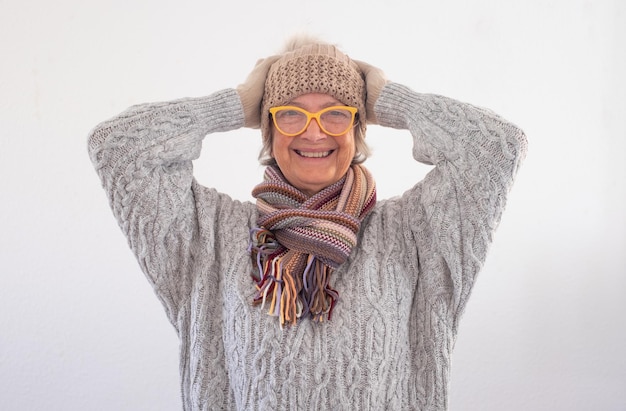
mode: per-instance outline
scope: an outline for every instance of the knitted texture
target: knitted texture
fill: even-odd
[[[247,250],[251,229],[257,227],[257,208],[252,202],[240,202],[194,181],[191,161],[198,157],[205,134],[235,129],[244,125],[243,109],[235,90],[226,90],[201,98],[137,106],[96,127],[89,136],[89,152],[120,226],[179,337],[182,404],[185,410],[444,410],[447,406],[450,361],[459,321],[505,205],[506,196],[526,150],[525,136],[518,128],[489,111],[440,96],[420,94],[393,82],[384,87],[374,109],[381,126],[405,129],[412,138],[414,159],[435,165],[427,176],[399,197],[380,200],[362,222],[357,243],[346,261],[333,272],[333,286],[340,294],[332,320],[319,323],[303,319],[294,326],[281,329],[279,322],[251,304],[255,291],[250,285],[251,259]],[[205,150],[211,148],[212,135],[204,143]],[[226,165],[216,165],[216,172],[223,172]]]
[[[282,326],[286,321],[295,324],[297,319],[309,315],[315,320],[321,322],[326,315],[330,320],[338,294],[330,284],[330,278],[334,270],[346,261],[357,240],[357,234],[363,219],[374,207],[376,200],[375,183],[369,172],[362,166],[354,164],[343,178],[310,198],[288,182],[277,166],[267,167],[264,181],[253,190],[253,195],[257,200],[259,228],[252,231],[250,245],[255,275],[253,274],[258,290],[253,302],[264,304],[270,300],[269,314],[278,316]]]
[[[271,107],[284,105],[300,95],[311,93],[319,93],[328,94],[344,104],[357,108],[360,118],[366,119],[366,92],[364,79],[356,63],[334,46],[326,44],[307,44],[285,54],[270,67],[265,84],[265,91],[261,105],[261,131],[264,139],[270,139],[270,122],[268,113]],[[364,133],[366,125],[366,121],[362,121],[358,123]]]

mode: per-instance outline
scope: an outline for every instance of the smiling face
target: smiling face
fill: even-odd
[[[350,128],[347,133],[336,137],[327,136],[321,129],[316,120],[312,120],[307,128],[302,134],[292,137],[285,136],[272,126],[272,156],[285,177],[293,186],[310,196],[314,195],[326,187],[340,180],[345,174],[350,166],[355,155],[354,127]],[[344,105],[334,98],[326,94],[310,93],[298,97],[292,100],[289,105],[297,106],[314,113],[329,106]]]

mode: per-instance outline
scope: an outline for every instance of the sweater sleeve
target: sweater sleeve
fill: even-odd
[[[505,206],[506,198],[527,148],[526,137],[520,129],[490,111],[441,96],[417,93],[397,83],[389,83],[383,90],[375,106],[377,118],[383,126],[409,130],[413,138],[413,157],[418,161],[435,166],[424,179],[402,196],[403,223],[408,252],[407,264],[417,264],[414,270],[419,273],[417,290],[438,315],[455,330],[479,271],[485,261],[488,248]]]
[[[202,98],[189,98],[163,103],[144,104],[132,107],[118,116],[95,127],[88,137],[88,152],[109,199],[113,213],[141,267],[164,306],[171,322],[176,326],[176,318],[181,304],[190,293],[193,281],[194,238],[198,236],[198,219],[193,190],[192,160],[199,157],[203,138],[210,133],[232,130],[243,126],[244,114],[238,95],[233,89],[227,89]],[[204,218],[207,214],[216,213],[219,204],[208,204],[202,211]],[[219,196],[214,196],[216,203]]]

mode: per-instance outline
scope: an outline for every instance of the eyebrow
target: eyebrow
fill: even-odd
[[[344,104],[338,101],[329,101],[325,103],[323,103],[320,107],[323,109],[328,107],[337,106],[344,106]],[[301,103],[294,101],[292,101],[286,104],[291,105],[302,108],[305,108],[303,103]]]

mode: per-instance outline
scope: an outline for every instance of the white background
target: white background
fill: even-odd
[[[0,387],[0,410],[179,410],[178,340],[139,268],[113,218],[86,151],[86,136],[92,127],[133,104],[207,94],[242,82],[257,59],[280,50],[286,37],[303,30],[340,45],[349,55],[383,68],[390,79],[420,91],[441,94],[488,107],[522,127],[529,137],[529,155],[521,170],[488,259],[462,321],[451,369],[450,410],[626,410],[626,188],[625,143],[626,3],[619,1],[364,1],[166,1],[0,0]],[[261,143],[256,129],[207,136],[196,170],[198,180],[244,200],[262,175],[256,157]],[[373,126],[367,132],[375,155],[366,163],[375,175],[381,198],[399,194],[420,179],[429,168],[412,162],[409,134]]]

